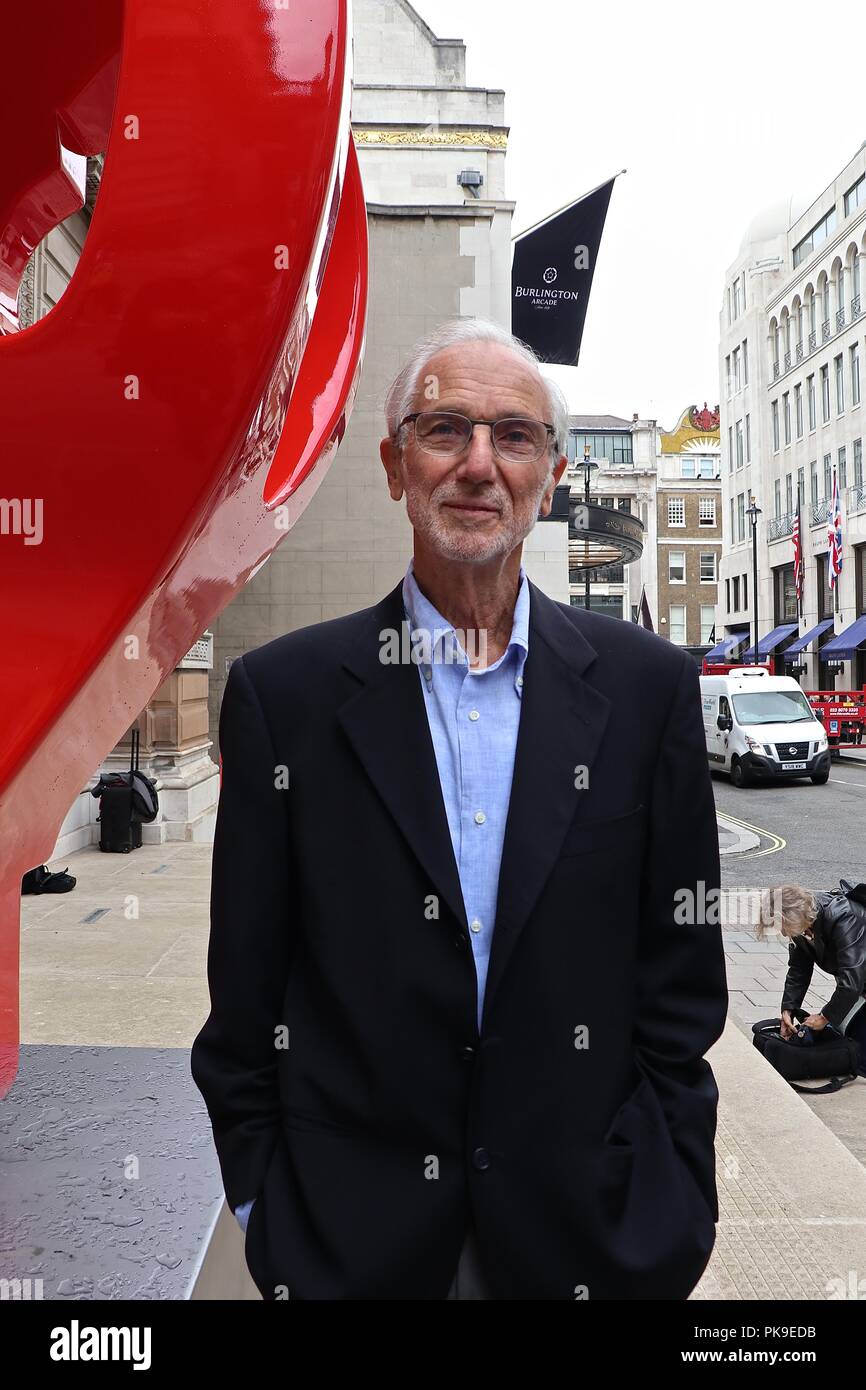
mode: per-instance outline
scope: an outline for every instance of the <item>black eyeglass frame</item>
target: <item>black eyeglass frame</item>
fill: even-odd
[[[517,461],[505,458],[500,453],[493,436],[493,426],[513,420],[542,425],[550,436],[555,437],[555,428],[552,424],[529,417],[511,416],[500,417],[494,420],[473,419],[455,411],[420,411],[408,415],[401,420],[397,428],[397,436],[404,425],[414,422],[423,415],[441,415],[467,421],[472,428],[469,438],[461,449],[455,450],[453,454],[441,453],[442,457],[457,457],[471,442],[475,425],[482,424],[491,427],[491,444],[498,457],[509,464]],[[536,462],[544,455],[545,449],[544,446],[532,461]]]

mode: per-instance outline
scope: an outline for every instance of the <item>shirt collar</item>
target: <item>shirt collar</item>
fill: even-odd
[[[414,559],[410,558],[402,586],[403,605],[412,632],[419,629],[429,634],[433,654],[447,641],[455,651],[457,639],[453,625],[445,619],[418,586],[414,573]],[[510,640],[501,662],[514,650],[517,656],[518,669],[521,673],[528,653],[530,600],[528,579],[524,568],[521,564],[519,571],[519,585],[515,606]]]

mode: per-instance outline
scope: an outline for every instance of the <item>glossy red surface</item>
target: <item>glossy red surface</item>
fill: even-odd
[[[31,524],[42,511],[41,541],[31,545],[11,506],[0,544],[0,1093],[7,1091],[17,1067],[19,897],[21,874],[49,857],[66,811],[168,673],[289,530],[318,487],[345,429],[360,370],[367,300],[366,210],[349,123],[351,45],[345,0],[293,0],[289,7],[223,0],[82,0],[74,6],[54,1],[4,17],[5,50],[20,54],[0,89],[0,422],[0,499],[30,505]],[[57,131],[69,149],[94,154],[107,148],[103,178],[81,260],[57,307],[32,327],[17,330],[15,306],[20,275],[32,249],[51,226],[80,204],[60,169]]]

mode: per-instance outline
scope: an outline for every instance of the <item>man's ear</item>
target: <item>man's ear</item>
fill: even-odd
[[[553,469],[547,486],[543,494],[538,514],[541,518],[548,516],[551,510],[553,494],[567,464],[567,455],[562,455]]]
[[[390,437],[387,437],[380,442],[380,456],[388,478],[388,487],[391,498],[397,502],[401,499],[404,491],[402,481],[401,460],[399,450]]]

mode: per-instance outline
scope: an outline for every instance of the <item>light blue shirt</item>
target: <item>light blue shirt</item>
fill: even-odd
[[[530,594],[525,571],[521,566],[510,641],[505,652],[494,664],[472,671],[466,650],[455,630],[418,587],[411,559],[403,581],[403,602],[415,650],[422,656],[418,669],[472,945],[477,981],[477,1023],[480,1032],[488,965],[494,929],[500,865],[510,796],[519,724],[525,660],[528,654]],[[254,1198],[234,1210],[245,1233]]]
[[[461,638],[418,587],[411,559],[403,583],[403,600],[414,647],[423,655],[418,667],[473,950],[477,980],[477,1019],[480,1032],[487,972],[494,929],[498,882],[519,726],[524,666],[528,653],[530,593],[525,571],[521,566],[510,641],[504,654],[493,664],[472,671]]]

